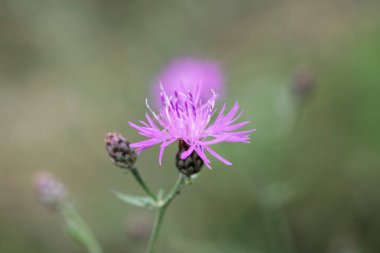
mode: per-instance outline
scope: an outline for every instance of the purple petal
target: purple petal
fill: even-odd
[[[186,159],[190,154],[191,156],[191,154],[195,149],[196,145],[192,145],[188,148],[189,149],[181,154],[181,158],[182,160]]]
[[[196,147],[195,150],[196,152],[203,161],[206,167],[210,169],[211,169],[210,162],[210,161],[207,157],[203,150],[199,147]]]
[[[213,150],[208,146],[205,146],[205,149],[216,158],[222,162],[227,165],[231,165],[233,164],[221,156]]]
[[[161,161],[162,163],[162,159],[164,152],[165,148],[171,144],[175,141],[177,140],[175,139],[171,139],[173,140],[167,141],[165,140],[161,145],[160,147],[159,162],[160,167],[162,165]]]

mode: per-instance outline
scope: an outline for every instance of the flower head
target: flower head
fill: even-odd
[[[129,141],[124,138],[121,134],[114,132],[110,132],[105,136],[106,149],[111,160],[114,164],[115,165],[121,168],[125,168],[129,169],[133,166],[136,161],[137,157],[136,152],[132,149],[131,149]]]
[[[151,110],[148,104],[147,105],[153,117],[146,114],[146,122],[140,120],[140,126],[130,122],[130,126],[138,130],[140,134],[148,138],[143,141],[132,143],[131,147],[136,148],[138,153],[150,147],[160,144],[159,164],[161,164],[163,154],[166,147],[178,140],[186,143],[187,151],[181,152],[180,159],[184,160],[195,152],[203,161],[208,168],[211,168],[206,152],[210,154],[227,165],[232,164],[213,150],[211,146],[220,142],[238,142],[249,143],[249,133],[256,131],[254,130],[236,131],[250,122],[247,121],[239,123],[235,123],[242,114],[236,115],[238,111],[238,103],[236,103],[228,113],[225,113],[226,109],[225,103],[217,115],[216,114],[215,103],[217,96],[212,89],[210,92],[211,96],[207,101],[203,102],[201,98],[201,89],[199,85],[194,87],[193,91],[186,91],[182,90],[174,91],[174,94],[169,96],[161,84],[161,95],[162,107],[158,114]],[[211,121],[215,115],[215,121]]]
[[[220,95],[223,94],[224,88],[224,77],[220,66],[218,62],[216,62],[204,59],[200,59],[188,57],[175,59],[158,76],[155,84],[153,90],[155,101],[157,106],[160,106],[161,102],[161,92],[160,83],[163,84],[166,92],[169,96],[174,95],[175,90],[188,90],[194,92],[196,86],[200,86],[200,97],[203,101],[207,101],[211,88]]]

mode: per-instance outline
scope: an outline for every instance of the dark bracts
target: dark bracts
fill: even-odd
[[[185,175],[190,177],[191,175],[199,173],[204,163],[203,161],[194,150],[192,154],[185,159],[183,160],[180,158],[182,153],[188,150],[189,146],[185,141],[181,140],[179,140],[179,149],[176,155],[176,166],[181,173]]]

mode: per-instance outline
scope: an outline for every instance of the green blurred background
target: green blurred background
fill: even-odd
[[[128,125],[128,121],[139,121],[146,111],[145,98],[150,96],[154,77],[174,58],[184,56],[207,58],[219,61],[224,67],[228,92],[226,99],[230,105],[237,99],[245,112],[243,119],[251,121],[257,132],[252,134],[253,144],[221,144],[216,149],[235,164],[230,168],[215,160],[213,170],[204,169],[196,182],[185,189],[169,210],[159,239],[157,252],[210,253],[282,252],[286,253],[307,252],[380,252],[380,98],[380,1],[336,0],[305,1],[301,0],[201,1],[179,0],[175,1],[69,0],[0,0],[0,252],[63,252],[85,252],[65,234],[61,217],[38,204],[32,182],[35,172],[41,169],[51,171],[67,185],[72,200],[93,229],[107,252],[144,252],[146,234],[155,213],[124,205],[111,194],[112,189],[138,194],[142,192],[129,174],[112,166],[104,150],[103,138],[107,131],[117,131],[134,141],[142,139]],[[139,158],[138,166],[153,188],[170,187],[177,175],[173,160],[176,150],[173,146],[165,155],[163,168],[157,165],[158,148],[144,152]],[[313,85],[312,95],[301,97],[293,92],[296,85]]]

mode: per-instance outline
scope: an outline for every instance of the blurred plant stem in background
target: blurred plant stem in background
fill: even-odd
[[[75,207],[70,203],[65,203],[60,207],[60,211],[65,220],[66,226],[67,231],[72,238],[77,242],[82,245],[87,249],[89,253],[103,253],[103,251],[93,232],[84,221],[77,211]]]
[[[78,243],[86,248],[89,253],[103,253],[102,249],[92,231],[79,214],[76,209],[68,200],[67,196],[68,194],[65,185],[51,174],[45,171],[41,171],[36,174],[34,181],[34,185],[41,203],[52,211],[59,212],[64,219],[66,226],[66,232]]]
[[[258,201],[259,213],[262,218],[261,220],[267,243],[265,244],[268,252],[275,253],[277,252],[292,253],[298,252],[297,251],[293,228],[290,219],[289,214],[286,207],[307,191],[301,192],[296,190],[299,183],[297,178],[285,179],[287,178],[280,178],[271,183],[269,180],[266,182],[255,180],[254,184],[258,191]],[[286,152],[292,146],[292,140],[296,137],[301,125],[302,120],[307,106],[312,100],[316,88],[316,84],[310,70],[306,72],[297,73],[296,78],[292,81],[289,95],[293,104],[291,128],[289,131],[285,131],[276,144],[282,152]],[[275,169],[281,171],[286,161],[282,161],[280,157]]]

